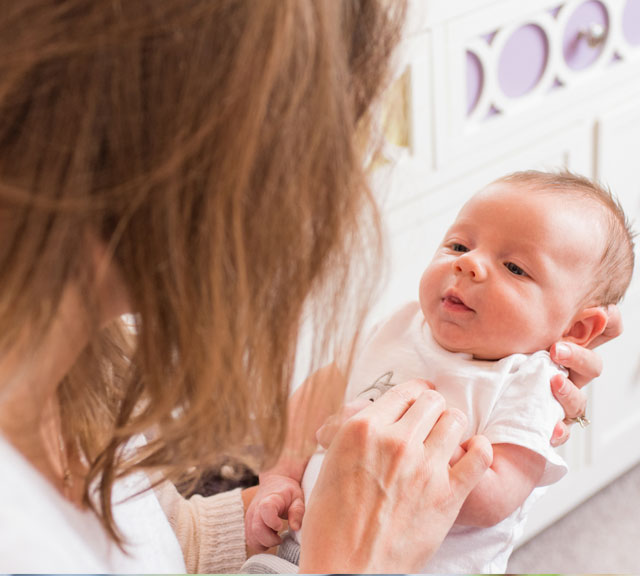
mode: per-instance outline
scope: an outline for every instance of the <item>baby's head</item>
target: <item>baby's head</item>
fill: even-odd
[[[462,208],[423,275],[420,284],[420,304],[435,340],[447,350],[468,353],[479,359],[498,359],[514,353],[529,353],[547,348],[560,339],[586,345],[605,329],[607,316],[603,307],[620,301],[630,282],[634,265],[633,236],[621,207],[608,191],[587,179],[570,173],[547,173],[531,171],[516,173],[497,180],[472,197]]]

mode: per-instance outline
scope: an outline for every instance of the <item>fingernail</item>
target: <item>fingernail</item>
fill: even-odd
[[[561,433],[556,434],[554,430],[554,435],[552,436],[551,443],[552,447],[557,447],[563,444],[566,440],[564,431],[559,432]]]
[[[555,353],[556,359],[560,360],[564,360],[570,357],[571,353],[570,348],[566,344],[558,343],[555,348]]]
[[[556,375],[552,378],[551,383],[553,388],[557,394],[567,394],[570,390],[570,386],[567,379],[560,375]]]
[[[570,389],[567,378],[563,378],[561,384],[558,389],[558,392],[562,394],[567,394]]]

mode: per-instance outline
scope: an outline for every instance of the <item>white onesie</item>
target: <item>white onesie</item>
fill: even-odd
[[[507,443],[525,447],[546,458],[546,467],[538,486],[522,505],[508,517],[496,525],[488,528],[467,527],[454,525],[438,551],[424,568],[423,573],[504,573],[516,539],[521,533],[527,512],[546,486],[558,481],[567,471],[567,465],[549,444],[554,425],[564,417],[563,410],[553,397],[550,387],[550,378],[563,370],[552,362],[546,350],[529,355],[515,354],[497,361],[474,360],[470,354],[447,352],[435,342],[417,302],[406,305],[386,321],[378,325],[365,343],[356,360],[346,393],[346,402],[363,393],[374,399],[386,389],[386,382],[397,384],[413,378],[429,379],[446,400],[448,407],[458,408],[467,415],[468,425],[464,440],[478,433],[485,435],[492,444]],[[321,466],[324,454],[318,452],[310,459],[301,484],[307,501]]]

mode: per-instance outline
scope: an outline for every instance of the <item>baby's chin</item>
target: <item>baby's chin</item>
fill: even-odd
[[[549,351],[550,346],[545,346],[525,348],[518,350],[493,349],[479,346],[476,347],[459,345],[455,342],[441,342],[434,335],[434,340],[444,349],[453,353],[461,353],[469,355],[475,360],[492,361],[496,361],[514,354],[532,354],[541,350],[545,350]]]
[[[432,328],[432,336],[436,343],[442,348],[450,352],[455,353],[467,354],[476,360],[495,361],[517,353],[532,353],[539,350],[549,348],[534,348],[530,350],[528,346],[526,350],[509,350],[496,344],[495,346],[487,345],[486,341],[482,345],[471,342],[465,342],[460,339],[442,334]]]
[[[478,359],[477,354],[482,352],[479,348],[469,345],[469,343],[459,341],[458,339],[439,333],[439,331],[430,325],[432,338],[440,347],[449,352],[454,353],[466,354]]]
[[[438,343],[441,347],[450,352],[464,354],[471,356],[475,360],[496,361],[509,354],[501,355],[496,352],[479,348],[467,347],[451,345],[444,345],[439,342]]]
[[[429,325],[432,338],[442,348],[450,352],[466,354],[477,360],[495,361],[514,354],[531,354],[543,350],[549,350],[555,341],[549,342],[520,341],[516,343],[512,342],[492,341],[485,337],[480,342],[480,337],[470,338],[468,331],[448,327],[437,321],[431,322],[428,316],[425,316],[425,321]]]

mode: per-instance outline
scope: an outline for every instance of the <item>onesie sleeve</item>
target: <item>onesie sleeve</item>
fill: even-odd
[[[518,355],[525,360],[515,363],[507,377],[502,392],[490,416],[486,427],[481,433],[487,437],[492,444],[507,443],[525,447],[543,456],[547,462],[539,486],[549,485],[556,482],[564,476],[568,470],[567,464],[549,443],[556,423],[564,417],[564,411],[551,392],[550,379],[554,374],[561,373],[561,368],[553,363],[546,352],[540,352],[527,357]]]
[[[183,498],[171,483],[165,482],[155,489],[159,501],[176,535],[183,553],[186,568],[189,573],[238,573],[246,558],[246,551],[244,521],[244,509],[240,489],[222,493],[214,496],[204,497],[197,495],[187,499]]]

